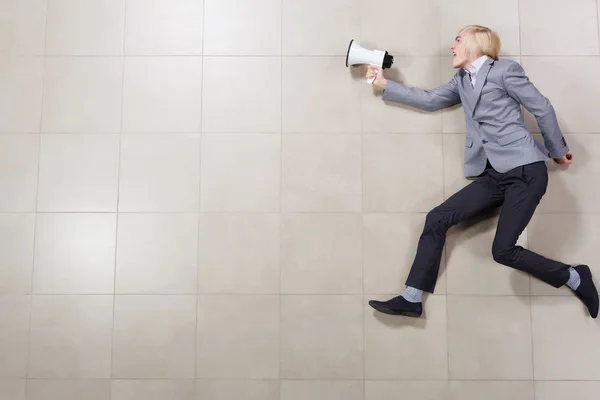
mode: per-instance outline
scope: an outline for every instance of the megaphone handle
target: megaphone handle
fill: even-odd
[[[379,75],[374,76],[376,77],[371,78],[367,78],[367,83],[369,84],[373,84],[373,83],[377,77]],[[376,65],[380,67],[382,66],[380,65]],[[375,65],[377,64],[372,64]]]

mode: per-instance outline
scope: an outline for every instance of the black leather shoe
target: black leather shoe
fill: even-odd
[[[413,303],[408,301],[401,296],[398,296],[385,302],[373,300],[369,301],[369,305],[376,310],[383,313],[393,315],[400,315],[412,317],[420,317],[422,314],[422,303]]]
[[[597,318],[599,307],[599,298],[597,290],[593,281],[591,271],[587,265],[581,265],[573,268],[580,275],[581,283],[575,293],[580,300],[585,304],[592,318]]]

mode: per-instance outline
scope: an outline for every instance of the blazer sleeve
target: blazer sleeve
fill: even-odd
[[[384,90],[382,99],[386,101],[402,103],[426,111],[435,111],[461,103],[456,77],[447,83],[431,90],[425,90],[412,87],[389,80]]]
[[[549,152],[550,158],[561,158],[569,152],[569,149],[558,123],[555,111],[549,100],[539,92],[537,88],[530,82],[523,69],[518,63],[510,63],[508,68],[505,70],[503,78],[504,85],[508,94],[525,107],[528,111],[534,115],[540,128],[543,138],[545,146]]]

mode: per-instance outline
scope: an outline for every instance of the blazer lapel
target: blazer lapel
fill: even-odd
[[[482,89],[486,81],[489,72],[494,61],[492,58],[488,58],[484,63],[481,68],[478,72],[476,78],[476,83],[474,89],[474,101],[471,115],[474,116],[474,112],[478,104],[479,100],[481,96]]]

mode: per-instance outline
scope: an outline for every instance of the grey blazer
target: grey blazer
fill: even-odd
[[[548,157],[559,158],[567,154],[569,149],[559,126],[554,109],[548,99],[541,94],[529,80],[521,66],[513,61],[488,58],[477,73],[475,87],[470,83],[470,78],[464,69],[460,69],[448,83],[431,90],[424,90],[397,83],[389,80],[384,90],[383,100],[402,103],[425,111],[434,111],[462,103],[465,113],[467,129],[464,166],[465,176],[472,177],[480,175],[484,170],[488,159],[492,166],[499,172],[506,172],[517,167],[539,161],[547,161]],[[536,142],[524,124],[521,105],[534,115],[542,133],[545,147]]]

